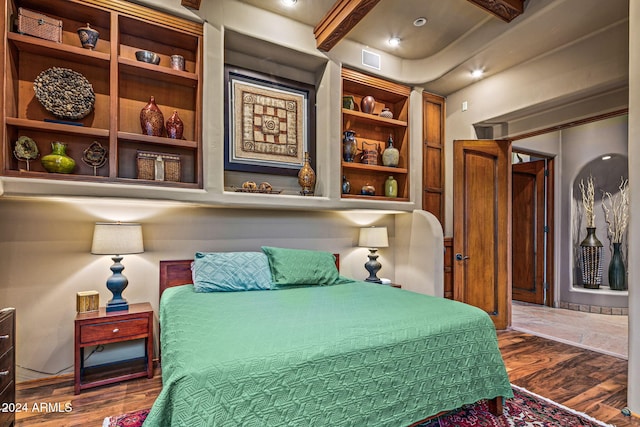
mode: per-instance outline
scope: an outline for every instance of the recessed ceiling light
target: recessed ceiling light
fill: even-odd
[[[483,74],[483,70],[481,69],[476,69],[471,72],[471,76],[474,78],[478,78],[482,76]]]
[[[401,42],[400,38],[396,37],[393,37],[389,39],[388,42],[390,46],[395,47],[399,46],[400,42]]]
[[[413,25],[417,27],[420,27],[426,24],[427,20],[425,17],[419,17],[413,21]]]
[[[606,155],[601,158],[603,160],[607,160],[611,159],[612,156],[610,155]]]
[[[289,7],[293,7],[297,2],[297,0],[281,0],[281,1],[285,6]]]

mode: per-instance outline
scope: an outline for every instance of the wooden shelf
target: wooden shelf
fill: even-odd
[[[131,142],[136,142],[148,144],[153,144],[157,145],[178,147],[182,148],[197,149],[199,145],[197,141],[185,140],[180,140],[163,137],[150,136],[141,134],[137,134],[129,132],[118,132],[118,139]]]
[[[377,124],[385,126],[403,127],[407,127],[408,125],[407,121],[386,118],[354,110],[351,110],[343,108],[341,113],[345,116],[351,116],[360,120],[374,124]]]
[[[342,199],[354,199],[403,202],[410,200],[409,141],[409,102],[410,88],[399,84],[353,70],[342,69],[342,95],[352,97],[354,102],[354,109],[342,108],[342,132],[349,130],[354,132],[358,149],[361,150],[366,142],[368,148],[375,147],[381,155],[386,148],[389,137],[393,139],[393,145],[399,152],[399,160],[398,167],[389,167],[382,164],[382,156],[378,155],[378,165],[342,161],[341,175],[348,180],[351,186],[351,193],[342,195]],[[397,197],[385,197],[385,184],[390,175],[396,180],[398,190]],[[369,95],[374,97],[375,105],[372,113],[366,113],[358,110],[362,99]],[[375,187],[375,197],[359,194],[364,185]],[[394,118],[386,118],[379,115],[383,108],[389,108]]]
[[[359,163],[351,162],[344,162],[343,160],[342,165],[343,169],[350,169],[362,171],[366,171],[379,172],[389,174],[407,174],[409,170],[405,168],[382,166],[384,165],[371,165]]]
[[[7,117],[5,121],[8,126],[14,126],[23,129],[28,129],[40,131],[44,131],[57,134],[65,134],[91,137],[104,138],[109,138],[109,130],[105,129],[101,129],[82,126],[78,126],[65,124],[40,121]]]
[[[371,196],[356,194],[343,194],[341,198],[348,199],[363,199],[380,201],[409,202],[409,198],[394,197],[378,196]]]
[[[21,51],[43,56],[51,56],[55,55],[58,58],[74,62],[80,62],[92,65],[101,66],[108,66],[111,56],[107,53],[99,52],[78,47],[66,45],[49,41],[26,35],[9,32],[7,36],[8,41],[16,46]]]
[[[150,64],[127,58],[118,57],[118,60],[122,73],[134,74],[144,78],[151,78],[168,83],[190,87],[198,87],[198,76],[194,73],[184,71],[174,70],[170,68],[159,65]]]
[[[96,182],[107,184],[119,183],[192,189],[203,187],[202,156],[202,96],[203,24],[121,0],[5,0],[1,19],[7,22],[4,49],[3,107],[0,122],[4,127],[4,140],[0,142],[0,175],[19,178]],[[41,72],[52,67],[66,67],[83,75],[92,86],[95,96],[92,111],[84,118],[61,123],[41,105],[35,96],[33,82]],[[49,153],[50,142],[59,141],[67,145],[67,154],[75,160],[76,167],[73,174],[50,174],[45,171],[39,159],[30,162],[30,171],[25,171],[25,162],[17,160],[13,154],[15,141],[21,136],[28,136],[36,142],[41,156]],[[136,160],[138,150],[155,151],[155,147],[180,157],[182,176],[186,182],[149,181],[137,179]],[[147,103],[154,95],[165,117],[176,111],[184,123],[184,140],[147,136],[140,133],[140,111]],[[14,32],[13,21],[20,7],[60,20],[63,28],[61,42],[56,42]],[[93,169],[82,161],[83,152],[95,141],[108,150],[108,162],[93,175]],[[76,29],[87,24],[101,33],[98,42],[93,49],[82,48]],[[159,66],[135,60],[137,50],[150,50],[162,57]],[[185,59],[185,70],[174,70],[169,65],[172,54],[181,54]]]

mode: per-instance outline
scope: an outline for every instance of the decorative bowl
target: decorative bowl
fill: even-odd
[[[135,55],[137,60],[143,62],[150,63],[156,65],[158,65],[160,61],[160,57],[155,53],[150,51],[144,50],[139,50],[141,51],[136,51]]]

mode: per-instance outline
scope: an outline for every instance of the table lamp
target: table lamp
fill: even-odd
[[[381,281],[376,275],[381,268],[381,263],[377,260],[378,256],[377,252],[378,248],[384,247],[388,247],[388,236],[386,227],[368,227],[360,229],[358,247],[368,247],[370,252],[368,256],[369,260],[364,264],[365,268],[369,273],[369,277],[365,279],[368,282],[381,283]]]
[[[125,223],[117,222],[115,223],[95,223],[91,253],[99,255],[113,255],[112,259],[114,263],[110,268],[113,273],[107,280],[106,285],[108,289],[112,292],[113,297],[106,305],[106,312],[128,310],[128,302],[122,297],[122,293],[128,284],[128,280],[122,273],[124,266],[119,262],[124,258],[120,255],[144,253],[141,225],[136,223]]]

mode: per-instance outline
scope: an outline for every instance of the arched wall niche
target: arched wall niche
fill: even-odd
[[[602,281],[600,289],[604,291],[609,290],[608,269],[613,251],[612,238],[608,230],[607,217],[603,205],[611,206],[609,199],[604,197],[605,193],[611,194],[614,199],[620,196],[620,186],[623,180],[628,180],[628,160],[626,155],[615,153],[611,153],[598,156],[587,163],[581,168],[573,181],[572,188],[572,219],[571,223],[572,247],[572,285],[575,290],[584,289],[584,285],[582,281],[582,274],[581,243],[586,236],[586,216],[582,198],[581,183],[587,184],[589,177],[593,177],[594,189],[594,205],[596,236],[603,245],[602,256]],[[622,251],[626,266],[628,267],[626,231],[622,243]],[[625,292],[621,292],[621,296],[628,294]]]

